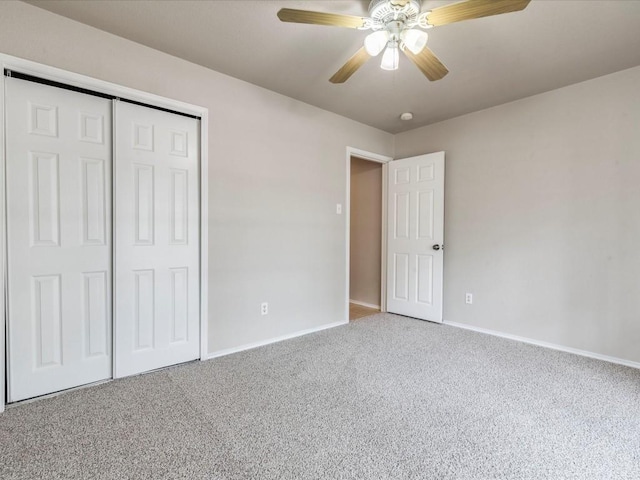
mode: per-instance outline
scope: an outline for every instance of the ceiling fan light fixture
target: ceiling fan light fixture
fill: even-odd
[[[381,68],[385,70],[397,70],[399,65],[399,50],[397,42],[389,42],[385,51],[382,58],[381,64]]]
[[[408,29],[401,32],[401,38],[405,46],[415,55],[417,55],[423,50],[427,43],[428,38],[428,34],[422,30],[414,29]]]
[[[389,40],[389,32],[385,30],[379,30],[368,35],[365,39],[364,43],[365,49],[370,56],[376,56],[383,51]]]
[[[445,25],[472,19],[494,16],[524,10],[532,0],[461,0],[436,7],[429,11],[421,11],[422,0],[370,0],[368,17],[285,8],[280,9],[277,13],[278,18],[284,22],[333,26],[362,30],[369,30],[373,32],[365,38],[364,43],[328,81],[339,85],[347,80],[372,57],[378,55],[384,50],[380,67],[386,70],[396,70],[399,66],[399,50],[431,81],[440,80],[450,72],[429,47],[425,47],[429,36],[424,30],[436,26]]]

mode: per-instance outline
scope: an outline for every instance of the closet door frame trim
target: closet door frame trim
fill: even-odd
[[[200,360],[206,360],[208,351],[208,223],[208,108],[186,103],[75,73],[50,66],[0,53],[0,66],[2,70],[0,78],[0,293],[0,384],[2,391],[0,395],[0,413],[5,410],[6,334],[7,327],[6,308],[7,251],[6,175],[5,114],[5,70],[10,70],[75,87],[91,90],[109,95],[195,116],[200,118],[200,154],[199,158],[200,190],[200,253]]]

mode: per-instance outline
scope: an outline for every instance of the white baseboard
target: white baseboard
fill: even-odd
[[[349,302],[357,305],[366,307],[380,310],[381,309],[380,305],[376,305],[358,301],[350,299]]]
[[[246,344],[236,347],[220,350],[207,354],[202,360],[207,360],[236,353],[247,350],[271,344],[316,332],[344,325],[348,324],[349,320],[337,322],[299,331],[294,333],[272,338],[265,340]]]
[[[537,340],[483,328],[470,325],[447,321],[445,320],[443,324],[450,326],[464,329],[504,338],[551,349],[613,363],[630,367],[640,369],[640,362],[636,362],[593,352],[577,349],[565,346]]]

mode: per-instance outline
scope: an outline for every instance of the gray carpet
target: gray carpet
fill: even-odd
[[[640,479],[640,371],[489,336],[391,315],[379,314],[345,326],[210,361],[193,363],[146,375],[112,382],[11,408],[0,417],[0,475],[1,479],[552,479]]]

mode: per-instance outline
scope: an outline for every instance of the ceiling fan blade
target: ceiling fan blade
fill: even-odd
[[[342,27],[351,28],[357,28],[364,27],[365,21],[363,17],[329,13],[284,8],[278,11],[277,15],[280,20],[284,22],[300,23]]]
[[[461,21],[523,10],[530,2],[530,0],[469,0],[457,3],[435,8],[427,15],[427,24],[434,26],[439,26]]]
[[[364,47],[362,47],[330,78],[330,82],[335,84],[339,83],[343,83],[351,77],[362,65],[368,61],[371,57],[366,51]]]
[[[447,75],[449,71],[429,48],[425,47],[418,55],[413,54],[408,48],[402,49],[405,54],[422,72],[430,81],[435,81],[440,79]]]

